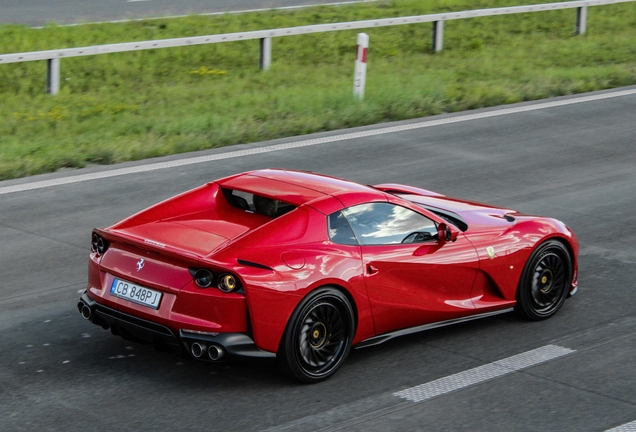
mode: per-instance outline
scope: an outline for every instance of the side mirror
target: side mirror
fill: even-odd
[[[438,226],[438,238],[441,243],[452,242],[456,241],[459,235],[459,229],[452,225],[445,223],[440,223]]]

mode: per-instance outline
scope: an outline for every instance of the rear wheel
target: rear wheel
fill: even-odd
[[[278,355],[278,360],[281,367],[286,374],[307,383],[319,382],[334,374],[345,360],[350,352],[355,324],[353,309],[346,296],[338,290],[331,288],[320,288],[309,295],[302,301],[293,314],[288,324]]]
[[[542,244],[531,256],[525,266],[518,289],[516,311],[521,315],[532,320],[540,320],[548,318],[555,314],[561,307],[567,296],[572,274],[572,266],[569,252],[562,243],[554,240],[549,240]]]

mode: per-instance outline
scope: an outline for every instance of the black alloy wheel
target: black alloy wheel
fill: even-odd
[[[278,355],[279,363],[286,374],[307,383],[319,382],[331,376],[342,364],[350,352],[355,320],[352,306],[346,296],[341,292],[332,288],[321,288],[308,295],[300,304],[289,321]]]
[[[523,271],[517,294],[517,300],[516,311],[521,315],[532,320],[540,320],[548,318],[553,315],[559,310],[568,294],[572,275],[572,264],[569,252],[561,242],[554,240],[549,240],[544,243],[532,254]]]

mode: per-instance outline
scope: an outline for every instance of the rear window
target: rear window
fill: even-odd
[[[296,208],[294,205],[278,200],[255,194],[238,190],[226,189],[222,189],[225,196],[230,205],[248,212],[255,213],[275,218],[287,213]]]

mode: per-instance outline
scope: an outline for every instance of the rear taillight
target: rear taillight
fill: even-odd
[[[242,286],[238,278],[232,274],[228,273],[216,274],[207,269],[197,269],[191,268],[190,271],[193,277],[195,283],[198,287],[203,288],[215,287],[221,291],[227,293],[241,291]]]
[[[238,280],[234,276],[230,274],[223,274],[218,278],[217,285],[218,289],[224,292],[232,292],[240,290],[240,284]]]
[[[92,235],[91,244],[91,251],[95,253],[99,256],[103,255],[105,253],[109,246],[108,242],[103,238],[94,232]]]
[[[194,280],[197,286],[201,288],[207,288],[213,285],[214,279],[214,275],[209,270],[205,269],[198,269],[194,274]]]

